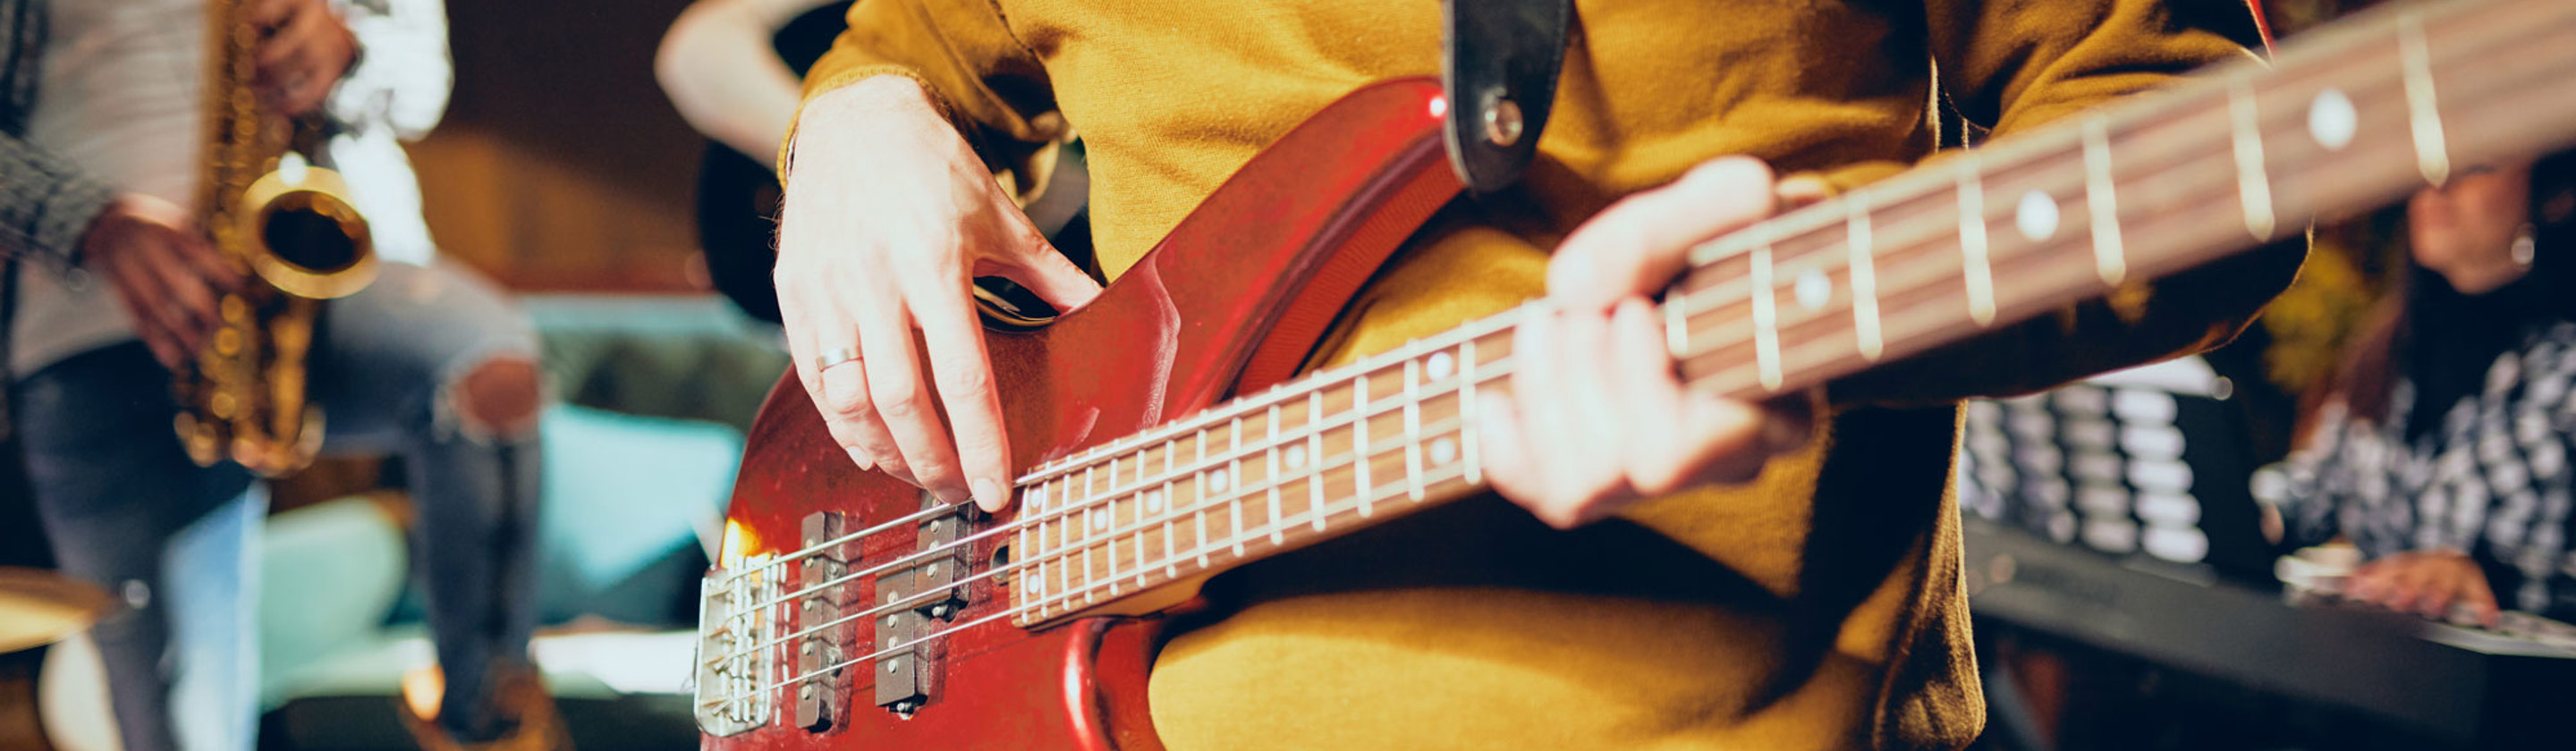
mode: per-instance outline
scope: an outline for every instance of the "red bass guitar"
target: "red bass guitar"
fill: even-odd
[[[1439,141],[1447,106],[1435,81],[1403,79],[1362,88],[1303,124],[1246,165],[1095,303],[1052,320],[997,323],[988,341],[1016,456],[1043,458],[1023,471],[1013,509],[997,518],[938,503],[900,481],[855,469],[792,380],[775,389],[751,434],[718,567],[706,575],[695,686],[698,718],[708,749],[1159,749],[1145,701],[1161,612],[1188,601],[1208,575],[1476,492],[1482,487],[1474,395],[1512,377],[1511,331],[1525,307],[1341,367],[1301,376],[1293,372],[1364,279],[1459,188]],[[2549,152],[2576,142],[2576,4],[2557,0],[2472,0],[2400,7],[2308,38],[2268,65],[2221,65],[2180,88],[1983,147],[1706,243],[1661,301],[1672,352],[1691,386],[1752,400],[1802,388],[2301,231],[2311,218],[2380,206],[2476,163]]]

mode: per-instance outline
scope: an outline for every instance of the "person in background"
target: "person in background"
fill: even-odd
[[[2340,536],[2353,542],[2367,560],[2343,585],[2348,597],[2433,618],[2450,618],[2454,610],[2492,627],[2506,608],[2576,621],[2576,557],[2569,556],[2576,477],[2568,465],[2576,445],[2576,400],[2569,391],[2576,374],[2576,259],[2568,256],[2576,212],[2576,156],[2559,155],[2533,163],[2500,164],[2473,170],[2414,196],[2405,208],[2405,237],[2413,265],[2398,292],[2374,312],[2284,473],[2289,481],[2282,511],[2290,544],[2307,547]]]
[[[128,608],[94,628],[126,749],[251,749],[255,724],[255,544],[265,500],[239,465],[195,466],[172,431],[171,372],[210,336],[218,294],[247,281],[218,255],[196,221],[209,12],[204,0],[0,0],[0,240],[17,294],[8,322],[12,409],[41,515],[64,571],[120,593]],[[439,0],[241,0],[257,27],[257,94],[279,111],[324,116],[335,133],[317,160],[342,172],[386,262],[367,290],[333,302],[311,363],[311,396],[327,415],[326,450],[398,454],[407,465],[417,520],[414,550],[444,678],[413,727],[431,749],[498,742],[530,748],[558,733],[531,664],[539,390],[534,329],[495,286],[460,267],[435,263],[416,185],[397,139],[422,135],[441,117],[449,92],[444,9]]]
[[[699,239],[710,283],[751,318],[776,324],[780,317],[768,277],[774,264],[773,237],[780,192],[769,161],[795,113],[803,74],[844,27],[850,0],[699,0],[683,10],[667,32],[656,55],[655,72],[665,94],[690,126],[711,140],[700,162],[696,194]]]

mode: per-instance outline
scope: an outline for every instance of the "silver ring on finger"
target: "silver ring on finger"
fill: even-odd
[[[860,353],[856,347],[844,346],[826,350],[815,358],[816,371],[820,372],[841,365],[859,361]]]

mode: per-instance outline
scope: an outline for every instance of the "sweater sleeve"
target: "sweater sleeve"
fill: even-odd
[[[60,270],[77,265],[79,243],[91,222],[105,209],[117,191],[83,174],[68,161],[10,134],[0,133],[0,252],[15,258],[40,260]]]
[[[2113,99],[2165,85],[2196,68],[2249,54],[2244,44],[2260,41],[2245,5],[2231,0],[1926,0],[1925,35],[1943,92],[1963,118],[2000,136],[2027,131]],[[2271,298],[2285,288],[2305,256],[2308,241],[2302,236],[2152,282],[2132,283],[2107,300],[2091,301],[1836,382],[1829,390],[1838,403],[1919,404],[2035,391],[2087,376],[2212,348],[2233,338]],[[1837,186],[1848,187],[1897,172],[1892,164],[1859,164],[1828,176]]]
[[[860,0],[849,12],[849,27],[806,75],[804,101],[870,77],[898,74],[919,81],[943,113],[990,162],[1012,164],[1061,134],[1061,117],[1040,117],[1056,109],[1049,79],[1038,56],[1019,41],[990,0]],[[785,175],[792,163],[793,127],[781,147],[780,172]]]
[[[406,141],[422,137],[438,123],[449,103],[453,77],[443,0],[334,0],[362,51],[359,63],[347,72],[324,104],[333,120],[361,131],[384,126]]]

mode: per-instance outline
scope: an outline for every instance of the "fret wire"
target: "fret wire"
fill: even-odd
[[[1776,322],[1776,290],[1772,279],[1771,256],[1772,244],[1764,242],[1754,246],[1750,256],[1754,337],[1757,367],[1761,375],[1761,381],[1765,388],[1776,390],[1781,382],[1781,374],[1778,360]]]
[[[1239,486],[1241,462],[1239,451],[1241,447],[1241,417],[1232,420],[1229,432],[1229,455],[1233,457],[1227,460],[1226,469],[1220,470],[1219,477],[1227,480],[1216,489],[1220,493],[1229,492],[1227,486]],[[1232,521],[1231,529],[1232,551],[1237,557],[1245,553],[1243,538],[1244,530],[1240,494],[1229,496],[1227,503]]]
[[[1032,530],[1030,526],[1020,526],[1014,536],[1016,549],[1024,556],[1036,553],[1043,543],[1032,543],[1039,533]],[[1041,566],[1019,582],[1021,587],[1031,589],[1033,595],[1035,589],[1043,586],[1043,567]],[[1037,496],[1031,495],[1026,497],[1034,498]]]
[[[1197,485],[1192,504],[1197,527],[1197,534],[1203,548],[1208,535],[1206,508],[1208,497],[1204,472],[1194,469],[1192,474]],[[1193,466],[1201,466],[1205,463],[1207,451],[1207,430],[1203,428],[1197,430],[1196,449],[1198,456]],[[1203,551],[1198,558],[1198,562],[1201,567],[1207,566],[1210,560]]]
[[[1096,517],[1091,515],[1099,510],[1091,507],[1097,500],[1095,490],[1094,466],[1084,468],[1084,497],[1080,505],[1083,510],[1082,518],[1075,525],[1082,534],[1078,539],[1082,557],[1083,589],[1087,594],[1097,582],[1097,572],[1093,562],[1091,541],[1096,531],[1093,521]],[[1086,594],[1086,602],[1091,596]]]
[[[1068,547],[1072,544],[1070,527],[1075,523],[1072,519],[1059,514],[1054,519],[1054,525],[1057,531],[1059,548]],[[1071,589],[1070,573],[1071,561],[1070,557],[1063,557],[1055,562],[1058,576],[1057,592],[1063,592]],[[1060,498],[1059,502],[1062,507],[1078,508],[1078,504],[1073,503],[1069,498]]]
[[[1875,268],[1875,253],[1869,193],[1856,191],[1847,197],[1846,239],[1848,275],[1857,349],[1865,360],[1876,361],[1884,350],[1880,326]]]
[[[1982,176],[1974,151],[1959,159],[1957,201],[1959,221],[1960,250],[1970,317],[1979,326],[1990,325],[1996,315],[1991,271],[1988,259],[1987,217],[1984,211]]]
[[[2418,13],[2410,10],[2398,16],[2398,40],[2403,82],[2407,100],[2419,172],[2432,185],[2437,187],[2446,185],[2450,170],[2447,142],[2431,69],[2429,46]]]
[[[2098,114],[2085,117],[2082,126],[2087,199],[2098,275],[2107,287],[2117,287],[2127,274],[2109,145],[2107,118]]]
[[[2245,227],[2251,236],[2260,241],[2270,240],[2276,227],[2267,168],[2264,161],[2260,119],[2250,81],[2243,75],[2230,80],[2228,91],[2232,141]]]
[[[1404,405],[1405,436],[1413,439],[1405,441],[1407,484],[1410,499],[1418,502],[1424,498],[1424,488],[1419,478],[1422,462],[1420,442],[1415,434],[1420,427],[1419,414],[1421,399],[1419,391],[1420,369],[1420,359],[1407,359],[1404,376]]]
[[[1116,550],[1118,537],[1114,532],[1102,536],[1101,542],[1103,553],[1106,578],[1110,596],[1115,596],[1118,592],[1120,577],[1117,566],[1118,558]],[[1112,493],[1101,497],[1098,501],[1099,508],[1093,510],[1093,520],[1105,518],[1107,523],[1099,527],[1114,530],[1118,527],[1116,516],[1118,494]],[[1112,455],[1107,462],[1107,473],[1114,489],[1116,481],[1116,455]]]
[[[1268,467],[1265,479],[1274,479],[1280,477],[1280,449],[1277,442],[1281,407],[1275,404],[1269,409],[1267,449]],[[1269,516],[1270,539],[1275,546],[1284,540],[1284,512],[1279,484],[1273,483],[1267,493]]]
[[[1165,515],[1162,525],[1165,551],[1163,559],[1166,576],[1178,577],[1176,542],[1176,527],[1179,504],[1176,497],[1172,493],[1173,481],[1165,480],[1162,491],[1165,511],[1157,513]]]
[[[1308,408],[1309,413],[1304,427],[1315,429],[1305,431],[1308,462],[1302,462],[1298,468],[1301,472],[1324,456],[1323,435],[1329,427],[1324,408],[1323,391],[1309,391]],[[1308,472],[1309,512],[1314,531],[1321,533],[1326,530],[1326,517],[1316,512],[1325,502],[1325,477],[1320,473]]]
[[[1368,446],[1368,421],[1372,414],[1365,409],[1369,405],[1368,390],[1368,373],[1362,373],[1352,380],[1353,398],[1353,408],[1361,412],[1353,424],[1353,441],[1355,446]],[[1370,474],[1370,467],[1363,461],[1354,471],[1354,484],[1365,498],[1366,491],[1374,487]],[[1364,518],[1371,516],[1373,511],[1371,504],[1364,501],[1359,514]]]
[[[1460,374],[1463,384],[1459,391],[1459,418],[1462,424],[1461,452],[1464,462],[1466,480],[1472,484],[1482,484],[1480,461],[1480,441],[1475,434],[1474,412],[1478,407],[1476,370],[1478,366],[1477,340],[1471,339],[1461,345]]]

